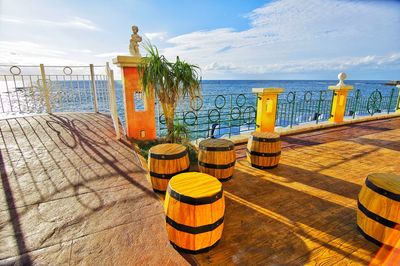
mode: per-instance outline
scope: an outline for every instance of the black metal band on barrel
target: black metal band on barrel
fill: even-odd
[[[190,226],[178,223],[171,219],[170,217],[166,216],[166,223],[173,227],[174,228],[180,231],[192,234],[198,234],[212,231],[222,224],[224,220],[224,216],[223,216],[218,220],[214,223],[206,225],[195,227]]]
[[[365,182],[366,186],[375,192],[381,195],[396,201],[399,201],[400,203],[400,194],[398,194],[391,192],[379,187],[374,184],[367,178]]]
[[[215,202],[221,198],[222,198],[223,194],[223,190],[222,190],[215,194],[211,196],[198,198],[194,198],[180,194],[175,191],[171,189],[170,185],[168,184],[167,192],[168,192],[171,197],[181,202],[192,205],[201,205],[210,204]]]
[[[281,151],[274,153],[265,153],[253,151],[249,151],[247,148],[247,152],[252,155],[263,157],[275,157],[280,155],[281,153]]]
[[[164,191],[153,188],[153,191],[157,193],[164,194],[165,194],[166,191]]]
[[[217,179],[221,182],[225,182],[230,180],[233,176],[232,174],[231,176],[224,178],[219,178]]]
[[[396,228],[396,226],[399,225],[395,222],[389,220],[374,213],[370,211],[364,206],[363,206],[359,200],[358,201],[358,209],[368,217],[381,224],[387,227],[392,228],[396,230],[400,230]]]
[[[173,247],[178,251],[190,254],[197,254],[204,253],[209,251],[213,248],[219,243],[220,239],[217,241],[212,245],[208,247],[202,249],[196,250],[191,250],[182,248],[178,246],[174,243],[171,240],[170,242]]]
[[[183,173],[189,171],[190,167],[189,165],[189,167],[181,171],[175,173],[165,174],[158,173],[150,171],[149,173],[151,177],[153,177],[161,179],[170,179],[174,176],[178,174]]]
[[[252,136],[252,140],[254,141],[263,142],[269,142],[271,143],[280,141],[280,138],[265,138]]]
[[[185,149],[184,151],[176,154],[156,154],[150,153],[150,157],[156,159],[165,160],[169,160],[178,159],[183,157],[187,155],[187,150]]]
[[[231,162],[233,163],[225,164],[212,164],[206,163],[199,161],[198,164],[203,167],[215,169],[227,169],[234,166],[235,165],[235,161]]]
[[[253,164],[251,164],[252,166],[253,167],[264,170],[267,169],[272,169],[277,167],[278,165],[278,164],[271,166],[262,166],[251,163]]]
[[[223,147],[210,147],[204,146],[200,144],[199,148],[200,150],[209,151],[229,151],[234,150],[234,145],[227,146]]]
[[[357,229],[362,236],[373,243],[380,247],[380,246],[384,246],[382,245],[384,244],[374,238],[370,236],[366,233],[357,225]]]

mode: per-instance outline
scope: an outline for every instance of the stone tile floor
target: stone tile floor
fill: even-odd
[[[146,179],[137,156],[128,144],[114,140],[113,126],[110,117],[100,114],[60,114],[56,115],[41,115],[3,120],[0,120],[0,161],[1,175],[0,196],[0,265],[17,264],[58,265],[121,265],[144,264],[185,264],[186,262],[169,244],[165,231],[162,205]]]

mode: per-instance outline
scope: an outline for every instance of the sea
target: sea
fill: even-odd
[[[250,119],[246,121],[245,116],[254,116],[255,110],[248,106],[256,107],[256,96],[252,91],[253,88],[283,88],[284,92],[279,99],[281,103],[291,101],[294,93],[296,96],[296,102],[301,102],[318,99],[323,95],[325,102],[330,104],[332,92],[327,87],[338,84],[338,80],[203,80],[201,83],[201,103],[196,105],[198,108],[192,106],[186,98],[182,100],[178,107],[176,116],[180,121],[184,121],[189,125],[189,129],[195,131],[201,131],[200,135],[191,138],[205,137],[209,135],[209,131],[213,120],[218,121],[230,121],[235,117],[242,117],[242,123],[236,128],[232,128],[231,122],[226,122],[225,125],[217,125],[220,127],[217,131],[217,137],[238,134],[245,130],[249,131],[254,130],[254,121]],[[398,93],[396,87],[385,85],[388,81],[384,80],[349,80],[344,83],[353,86],[353,90],[348,94],[350,100],[358,90],[359,97],[365,100],[375,91],[378,90],[384,98],[388,98],[394,89],[394,97],[397,98]],[[310,104],[311,107],[296,110],[294,120],[296,124],[301,123],[314,122],[316,110],[307,110],[317,108],[316,104]],[[124,115],[122,85],[121,81],[116,81],[117,102],[119,115],[121,120],[125,121]],[[163,117],[162,112],[158,104],[157,113],[157,126],[159,133],[165,133],[165,121]],[[325,113],[321,109],[320,120],[328,120],[330,105],[326,104]],[[282,119],[280,126],[289,126],[288,119]],[[281,117],[289,115],[280,113]],[[244,98],[247,103],[242,103]],[[232,112],[236,112],[233,116],[232,117]],[[185,118],[185,113],[188,113]],[[246,125],[253,124],[246,127]]]
[[[329,119],[332,93],[327,87],[338,84],[338,80],[202,80],[200,86],[201,96],[191,100],[187,97],[181,99],[177,107],[175,117],[177,122],[186,126],[190,131],[196,133],[189,138],[196,138],[209,137],[211,128],[217,129],[214,136],[218,137],[234,135],[254,130],[257,96],[252,92],[252,88],[283,88],[284,92],[279,97],[276,125],[283,127],[291,126],[303,123],[315,123]],[[389,81],[381,80],[347,80],[345,84],[352,85],[354,89],[349,94],[346,109],[346,115],[351,116],[369,115],[368,104],[375,108],[374,113],[394,110],[398,92],[397,87],[384,85]],[[4,82],[0,82],[0,117],[30,113],[41,113],[46,111],[39,82],[29,76],[25,76],[25,79],[18,78]],[[81,80],[78,76],[74,79],[49,80],[47,86],[50,92],[52,112],[93,111],[93,98],[91,94],[91,84],[89,80]],[[107,80],[96,80],[98,106],[101,112],[109,112],[109,98],[107,86]],[[117,108],[120,120],[125,126],[125,117],[122,81],[117,80],[115,83]],[[162,135],[166,133],[165,118],[157,100],[156,103],[156,119],[158,134]],[[134,97],[137,110],[143,110],[144,106],[142,97]]]

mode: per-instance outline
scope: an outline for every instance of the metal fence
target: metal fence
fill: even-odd
[[[189,138],[193,140],[205,138],[213,136],[217,138],[228,137],[245,133],[250,133],[256,129],[256,125],[257,95],[253,93],[246,93],[242,94],[220,95],[203,95],[192,100],[185,98],[179,103],[175,113],[175,123],[185,125],[190,132]],[[329,90],[319,90],[313,91],[292,91],[285,93],[279,95],[276,116],[276,127],[292,127],[296,125],[310,123],[317,123],[330,120],[333,97],[333,92]],[[385,90],[371,90],[362,92],[359,90],[354,90],[350,92],[346,102],[345,117],[347,119],[356,118],[362,116],[371,116],[380,113],[388,113],[396,111],[396,103],[399,102],[397,88],[389,88]],[[165,120],[160,104],[156,102],[157,108],[157,130],[158,136],[165,136],[167,132]]]
[[[279,95],[278,102],[276,120],[276,126],[286,127],[306,123],[317,123],[328,120],[330,118],[330,114],[332,102],[332,91],[322,90],[320,91],[310,91],[290,92]]]
[[[55,112],[67,112],[80,111],[109,112],[109,102],[108,77],[104,66],[76,66],[72,67],[66,66],[0,66],[0,111],[3,116],[32,113]]]
[[[181,124],[188,128],[190,132],[189,139],[196,139],[205,138],[213,136],[217,138],[224,137],[229,137],[243,133],[250,132],[255,130],[256,105],[256,95],[251,93],[243,94],[219,95],[204,95],[201,97],[197,97],[191,100],[187,97],[178,104],[175,114],[175,123]],[[167,133],[165,118],[162,112],[161,106],[157,101],[157,130],[159,136],[165,136]]]
[[[109,102],[111,97],[115,102],[115,94],[113,74],[108,65],[104,66],[96,66],[92,65],[82,66],[45,66],[42,64],[38,66],[18,66],[0,65],[0,118],[18,115],[29,114],[64,112],[94,112],[111,113],[115,124],[117,118],[112,111],[116,108],[114,104]]]
[[[398,100],[398,94],[396,94],[397,88],[389,88],[386,90],[376,90],[368,92],[363,92],[359,89],[351,91],[347,99],[345,116],[349,117],[354,119],[359,116],[371,116],[375,114],[384,113],[388,113],[396,111],[396,104]]]

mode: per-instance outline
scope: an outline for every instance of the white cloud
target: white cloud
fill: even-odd
[[[72,28],[93,31],[98,31],[101,29],[97,27],[95,23],[90,20],[83,18],[77,17],[73,17],[67,20],[63,21],[57,21],[42,19],[30,19],[15,17],[2,16],[0,19],[2,22],[18,24],[24,24],[28,25],[31,24],[35,24],[43,26],[61,27],[68,28]]]
[[[145,33],[145,36],[151,41],[159,40],[163,41],[168,35],[167,32],[155,32],[151,33]]]
[[[69,57],[67,51],[58,50],[44,45],[26,41],[11,42],[9,41],[0,41],[0,53],[2,56],[1,64],[7,64],[26,65],[43,63],[48,64],[58,65],[62,64],[67,65],[73,65],[82,64],[82,61],[73,59]]]
[[[397,28],[400,23],[399,3],[383,1],[349,1],[327,0],[310,0],[305,2],[296,0],[280,0],[274,1],[252,11],[247,17],[250,21],[248,29],[240,31],[230,28],[221,28],[204,31],[197,31],[173,37],[166,42],[171,45],[162,50],[168,58],[172,59],[177,55],[201,66],[206,76],[218,77],[221,72],[230,73],[239,73],[262,74],[272,72],[287,72],[318,71],[337,69],[348,69],[360,67],[385,66],[400,68],[398,56],[400,52],[400,33]]]
[[[123,55],[127,53],[125,52],[108,52],[106,53],[102,53],[94,55],[97,57],[104,58],[111,58],[119,55]]]
[[[203,67],[203,71],[216,71],[220,72],[229,71],[233,73],[246,74],[280,73],[293,73],[315,71],[345,71],[356,67],[360,69],[373,69],[380,65],[384,65],[389,68],[392,67],[400,67],[400,53],[396,53],[388,56],[375,56],[353,57],[344,57],[328,59],[314,59],[291,61],[283,63],[265,64],[245,64],[223,63],[213,62]]]

